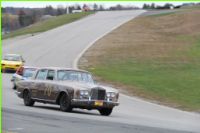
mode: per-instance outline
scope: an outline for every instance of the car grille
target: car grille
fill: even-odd
[[[91,99],[94,100],[105,100],[106,91],[103,89],[99,88],[95,88],[91,90]]]

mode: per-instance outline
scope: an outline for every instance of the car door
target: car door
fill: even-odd
[[[45,83],[48,71],[47,69],[40,69],[37,73],[35,79],[35,80],[33,84],[36,84],[33,86],[35,86],[33,90],[36,94],[36,98],[41,99],[45,99],[44,94],[45,87],[46,83]]]
[[[53,101],[55,100],[58,93],[58,85],[56,83],[55,79],[56,75],[55,77],[56,73],[55,70],[48,70],[47,76],[46,79],[45,89],[43,93],[44,94],[44,98],[47,100]]]

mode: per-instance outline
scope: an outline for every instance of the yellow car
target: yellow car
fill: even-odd
[[[1,70],[2,72],[6,72],[7,70],[12,71],[16,71],[19,67],[23,66],[25,61],[24,60],[21,55],[15,54],[6,54],[3,58],[1,62]]]

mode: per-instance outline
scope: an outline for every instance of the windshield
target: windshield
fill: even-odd
[[[23,73],[23,77],[30,78],[31,78],[36,71],[36,69],[32,68],[25,68]]]
[[[92,77],[92,75],[88,73],[84,72],[77,71],[67,70],[59,70],[58,73],[58,80],[66,81],[65,80],[71,81],[75,81],[89,83],[94,83]]]
[[[21,60],[20,56],[14,55],[7,55],[2,59],[10,61],[21,61]]]

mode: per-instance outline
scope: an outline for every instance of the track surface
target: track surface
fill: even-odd
[[[3,129],[7,131],[20,132],[27,132],[31,133],[38,132],[61,132],[65,130],[71,132],[93,132],[91,131],[100,132],[104,131],[111,132],[139,132],[143,133],[148,132],[184,132],[188,131],[195,132],[200,132],[200,115],[198,114],[186,112],[154,104],[135,98],[129,97],[124,95],[120,95],[120,106],[115,108],[112,115],[109,117],[101,117],[97,111],[88,111],[76,110],[72,113],[66,113],[60,112],[58,106],[36,103],[34,107],[25,107],[22,100],[15,95],[10,82],[11,74],[2,74],[3,86]],[[144,12],[140,10],[135,11],[126,11],[100,12],[70,24],[33,36],[25,38],[12,40],[4,40],[2,49],[3,51],[3,55],[7,53],[21,53],[26,60],[26,65],[41,66],[53,66],[72,67],[78,56],[90,45],[96,40],[117,27]],[[86,127],[92,126],[94,127],[90,130]]]

